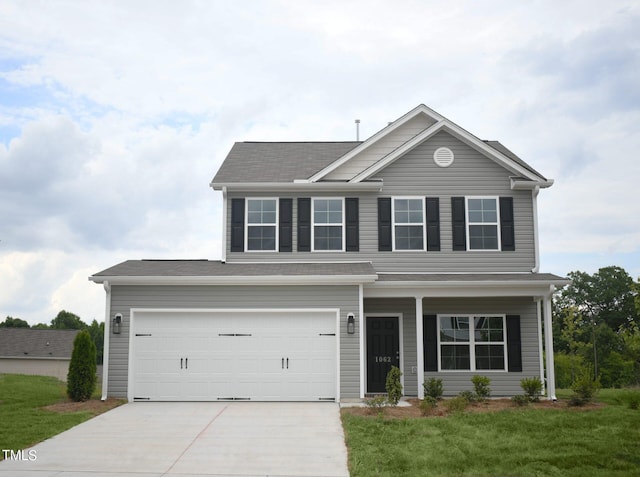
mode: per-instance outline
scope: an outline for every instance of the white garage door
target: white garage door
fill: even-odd
[[[335,400],[337,396],[337,358],[336,311],[277,311],[263,310],[241,311],[164,311],[137,311],[133,312],[129,380],[129,400],[176,401],[244,400],[273,401],[304,401]]]

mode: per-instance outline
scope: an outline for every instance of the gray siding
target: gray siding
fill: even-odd
[[[324,308],[340,308],[340,386],[341,398],[358,398],[360,394],[359,342],[358,325],[354,335],[348,335],[346,331],[347,314],[351,312],[359,317],[359,295],[357,286],[261,286],[112,286],[111,305],[111,314],[122,313],[123,317],[122,331],[120,335],[111,335],[110,339],[109,360],[108,395],[114,397],[127,397],[130,308],[137,308]]]
[[[474,374],[488,376],[491,380],[492,396],[511,396],[523,393],[520,385],[520,380],[525,377],[540,376],[539,343],[536,302],[529,298],[475,298],[471,299],[449,298],[440,298],[436,299],[425,299],[423,303],[423,314],[488,313],[520,315],[521,323],[522,359],[523,372],[501,372],[479,371],[474,373],[466,372],[425,372],[425,380],[431,377],[443,378],[444,391],[446,396],[455,395],[464,390],[473,390],[473,386],[470,380]]]
[[[517,272],[530,271],[534,264],[534,241],[532,197],[530,191],[511,191],[510,186],[510,172],[445,132],[440,132],[380,172],[376,177],[385,181],[382,193],[344,194],[349,197],[360,197],[360,252],[297,252],[297,204],[295,200],[293,206],[293,253],[261,252],[230,252],[230,199],[228,203],[226,247],[227,245],[227,262],[298,261],[371,261],[378,272]],[[512,252],[463,251],[452,252],[451,207],[451,197],[469,195],[512,196],[514,201],[515,233],[516,250]],[[377,197],[404,196],[416,196],[440,197],[441,252],[378,252]],[[454,164],[447,168],[440,168],[433,162],[433,151],[444,146],[451,148],[455,155]],[[275,194],[280,197],[319,197],[323,194]],[[227,197],[247,197],[253,194],[231,194]],[[264,197],[264,193],[252,195]],[[326,196],[336,197],[335,193]]]
[[[365,314],[373,314],[388,313],[391,315],[402,314],[402,318],[403,334],[402,338],[403,352],[403,362],[404,394],[408,396],[417,396],[417,375],[415,371],[417,364],[417,352],[415,310],[416,310],[415,299],[411,298],[381,298],[379,299],[365,298],[364,303]]]

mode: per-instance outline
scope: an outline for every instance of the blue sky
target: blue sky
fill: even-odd
[[[608,265],[623,266],[636,280],[640,275],[640,203],[637,190],[640,170],[640,7],[636,1],[460,1],[335,1],[159,2],[71,1],[29,2],[5,0],[0,4],[0,320],[9,315],[34,323],[50,321],[62,308],[78,314],[86,321],[104,318],[104,291],[86,277],[123,260],[143,258],[220,258],[220,199],[207,185],[235,140],[353,140],[357,117],[363,139],[422,102],[481,138],[499,140],[556,183],[539,196],[541,270],[561,274],[574,270],[591,272]]]

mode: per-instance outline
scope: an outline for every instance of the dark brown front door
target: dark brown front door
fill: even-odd
[[[367,393],[382,393],[386,392],[385,386],[387,374],[393,365],[399,368],[399,325],[397,317],[367,317],[366,321],[367,343]]]

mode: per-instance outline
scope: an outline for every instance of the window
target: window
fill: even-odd
[[[393,198],[393,230],[394,250],[424,250],[425,237],[424,216],[425,206],[423,198]]]
[[[467,226],[468,228],[467,241],[468,250],[500,250],[499,234],[498,211],[498,201],[496,197],[467,197]]]
[[[502,371],[506,370],[506,354],[505,317],[498,315],[484,316],[477,315],[463,316],[439,315],[439,347],[440,357],[439,361],[441,370],[463,370],[474,371],[487,370]]]
[[[278,208],[278,199],[246,199],[247,208],[246,221],[247,232],[246,235],[246,250],[251,251],[276,251],[277,238]]]
[[[313,209],[312,213],[313,221],[313,240],[313,251],[344,251],[344,228],[343,224],[344,210],[344,203],[343,199],[313,199],[312,204]]]

